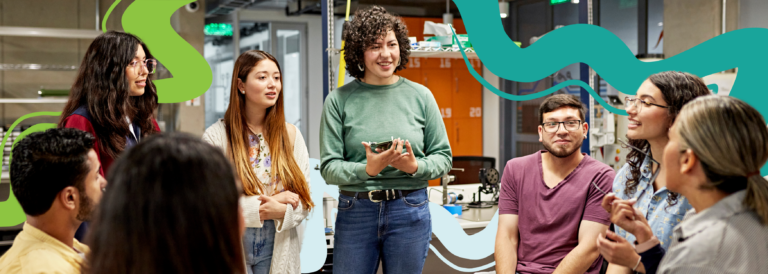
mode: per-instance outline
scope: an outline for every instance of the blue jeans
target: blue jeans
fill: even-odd
[[[265,220],[262,228],[246,228],[243,240],[243,245],[246,262],[247,274],[269,274],[271,266],[271,261],[273,252],[275,235],[276,231],[274,221],[272,220]]]
[[[376,274],[381,259],[384,273],[396,273],[401,274],[422,273],[423,268],[431,238],[431,217],[428,204],[426,188],[409,194],[405,197],[389,201],[373,202],[368,199],[359,199],[344,195],[339,196],[338,213],[335,228],[333,258],[333,272],[337,274]]]

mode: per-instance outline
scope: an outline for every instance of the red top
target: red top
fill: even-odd
[[[93,148],[97,155],[101,164],[99,172],[103,177],[106,177],[105,171],[107,171],[111,165],[114,160],[112,157],[102,152],[99,147],[99,141],[98,137],[95,132],[94,128],[92,124],[88,119],[81,115],[77,114],[72,114],[64,120],[64,128],[74,128],[82,130],[87,132],[94,136],[95,140]],[[152,119],[156,132],[160,132],[159,126],[155,120],[156,119]]]

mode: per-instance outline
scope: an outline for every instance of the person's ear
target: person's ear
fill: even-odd
[[[699,160],[695,154],[691,149],[686,149],[681,155],[679,159],[680,171],[681,174],[685,174],[690,175],[694,168],[698,163]]]
[[[539,125],[538,128],[539,142],[543,142],[543,129],[541,125]]]
[[[237,89],[239,93],[244,94],[245,90],[245,85],[242,81],[241,79],[237,78]]]
[[[589,127],[588,123],[584,122],[583,125],[584,139],[586,139],[589,132]]]
[[[76,187],[71,186],[67,186],[63,190],[59,192],[58,199],[64,208],[71,210],[75,210],[77,208],[77,204],[79,200],[79,192]]]

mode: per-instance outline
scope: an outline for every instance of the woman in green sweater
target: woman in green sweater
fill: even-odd
[[[405,69],[410,51],[407,29],[401,20],[380,7],[375,6],[369,9],[357,11],[343,32],[346,69],[356,80],[332,92],[325,100],[320,129],[321,173],[328,184],[339,185],[340,192],[334,239],[334,273],[376,273],[380,259],[385,273],[421,273],[426,258],[431,237],[431,221],[426,190],[429,180],[437,178],[450,171],[452,155],[444,124],[434,97],[426,87],[395,75],[395,71]],[[393,140],[392,145],[383,149],[371,148],[370,142],[382,142]]]

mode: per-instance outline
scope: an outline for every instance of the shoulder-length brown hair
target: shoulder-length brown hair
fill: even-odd
[[[228,142],[228,154],[243,185],[243,189],[246,195],[259,195],[265,193],[264,187],[257,177],[251,165],[248,152],[250,131],[247,126],[246,111],[246,99],[244,94],[238,92],[238,80],[244,83],[248,82],[248,75],[258,63],[266,60],[274,62],[282,76],[282,71],[275,57],[266,52],[258,50],[249,50],[239,56],[235,63],[232,77],[229,105],[224,117]],[[286,126],[284,110],[283,94],[282,89],[275,105],[267,108],[265,117],[266,133],[265,137],[269,146],[272,159],[272,174],[281,180],[284,189],[298,194],[302,203],[309,208],[313,208],[308,185],[302,172],[293,156],[293,150]]]
[[[130,96],[130,84],[126,76],[126,68],[134,58],[139,45],[143,47],[147,59],[153,58],[147,46],[137,37],[129,33],[114,31],[109,31],[98,36],[90,45],[81,64],[75,81],[70,90],[69,99],[64,108],[58,126],[64,127],[65,119],[82,106],[86,107],[93,120],[91,121],[97,136],[99,149],[104,153],[114,158],[126,148],[126,136],[130,134],[129,126],[126,120],[127,116],[140,128],[142,137],[156,132],[152,121],[154,110],[158,107],[156,88],[151,79],[147,77],[144,95],[138,96]]]

